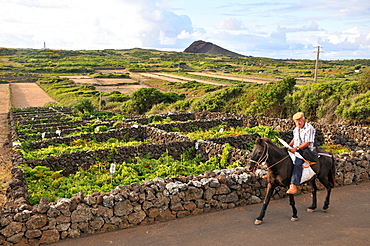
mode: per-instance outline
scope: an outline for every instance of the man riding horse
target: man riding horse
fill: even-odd
[[[313,149],[315,138],[315,130],[313,126],[306,121],[303,112],[298,112],[292,116],[296,126],[293,132],[293,138],[289,145],[293,147],[288,150],[293,153],[298,151],[302,154],[303,151],[309,151],[307,150],[313,151]],[[292,176],[291,179],[291,183],[289,189],[287,190],[287,194],[293,194],[297,193],[297,186],[300,185],[301,180],[304,160],[300,159],[301,158],[296,158]]]

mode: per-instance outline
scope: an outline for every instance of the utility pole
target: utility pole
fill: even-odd
[[[242,69],[242,83],[244,83],[244,64],[243,62]]]
[[[317,83],[318,77],[318,70],[319,60],[320,46],[317,46],[317,53],[316,60],[315,69],[314,78],[314,82]]]

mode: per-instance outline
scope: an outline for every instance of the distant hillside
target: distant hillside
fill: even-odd
[[[189,53],[203,53],[215,55],[220,55],[227,56],[238,57],[243,56],[243,55],[230,51],[221,47],[210,42],[207,42],[200,40],[192,43],[189,47],[184,50],[184,52]]]

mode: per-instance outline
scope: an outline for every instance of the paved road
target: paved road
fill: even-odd
[[[149,245],[153,246],[172,245],[190,246],[201,245],[257,245],[261,246],[274,245],[282,245],[286,246],[293,245],[298,245],[302,246],[311,245],[339,246],[344,245],[369,245],[370,235],[370,182],[365,182],[358,185],[351,185],[335,188],[332,193],[331,206],[329,213],[322,212],[323,199],[326,191],[318,191],[320,207],[313,213],[306,213],[306,206],[310,205],[310,194],[298,195],[296,198],[299,220],[295,222],[290,221],[291,211],[287,198],[271,201],[263,224],[256,227],[253,223],[261,208],[261,204],[252,205],[214,212],[156,224],[102,234],[73,239],[69,239],[53,244],[53,246],[104,246],[138,246]]]

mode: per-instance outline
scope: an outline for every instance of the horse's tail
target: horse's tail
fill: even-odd
[[[331,166],[328,177],[329,184],[330,183],[332,184],[332,188],[336,187],[335,186],[335,177],[336,173],[335,169],[336,165],[336,161],[334,157],[334,155],[332,155],[331,160],[332,158]]]

